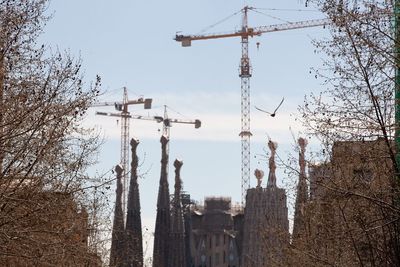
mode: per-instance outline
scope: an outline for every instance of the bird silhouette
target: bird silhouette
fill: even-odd
[[[281,101],[277,107],[272,113],[261,109],[255,106],[256,109],[260,111],[268,114],[272,117],[275,117],[277,111],[284,101],[284,99],[283,97]]]

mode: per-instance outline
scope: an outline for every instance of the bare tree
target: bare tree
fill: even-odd
[[[297,248],[308,259],[318,258],[321,265],[372,266],[396,266],[400,264],[399,230],[400,210],[398,205],[399,193],[398,176],[400,166],[396,165],[394,139],[395,123],[394,88],[396,61],[394,52],[393,1],[310,0],[306,4],[314,4],[332,20],[329,39],[315,41],[317,52],[324,55],[323,68],[316,70],[315,77],[323,80],[324,90],[318,94],[313,94],[305,99],[304,105],[300,107],[303,122],[311,135],[318,138],[323,146],[322,153],[325,164],[314,167],[314,178],[310,178],[311,186],[319,186],[319,196],[311,199],[308,209],[309,217],[308,237],[319,236],[319,241],[312,239],[302,248]]]
[[[0,0],[0,261],[1,265],[25,266],[26,264],[38,266],[49,264],[79,266],[93,262],[98,263],[99,259],[87,250],[87,231],[88,215],[83,200],[88,198],[83,196],[91,182],[85,173],[87,167],[93,163],[92,155],[96,152],[99,142],[98,136],[80,125],[88,107],[92,104],[99,92],[100,77],[90,86],[84,85],[81,70],[81,62],[64,52],[53,52],[44,46],[37,45],[37,38],[48,18],[44,14],[48,4],[48,0]]]

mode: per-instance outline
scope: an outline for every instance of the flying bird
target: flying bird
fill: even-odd
[[[267,111],[261,109],[255,106],[256,109],[260,111],[265,113],[270,114],[271,117],[275,117],[277,111],[284,101],[284,99],[283,97],[281,101],[275,110],[271,113]]]

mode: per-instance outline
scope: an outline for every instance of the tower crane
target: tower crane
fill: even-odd
[[[252,75],[252,70],[249,57],[248,49],[249,37],[260,36],[265,33],[313,27],[326,25],[332,22],[328,19],[309,20],[297,22],[263,26],[253,28],[248,26],[248,11],[256,9],[252,7],[246,6],[241,10],[242,16],[242,22],[241,29],[237,31],[215,34],[190,35],[176,34],[174,40],[181,42],[182,47],[190,47],[192,41],[214,39],[237,37],[241,37],[241,57],[239,69],[239,76],[241,79],[241,131],[239,135],[241,139],[241,197],[242,204],[244,206],[246,191],[250,186],[250,138],[252,135],[250,129],[250,78]]]
[[[128,185],[128,178],[129,154],[129,120],[131,116],[128,110],[129,105],[143,104],[145,109],[151,109],[152,99],[150,98],[145,98],[141,97],[135,100],[128,100],[127,87],[124,87],[123,96],[123,102],[101,102],[91,105],[91,107],[95,107],[114,106],[115,109],[120,112],[113,114],[121,118],[121,142],[120,161],[123,168],[123,174],[122,176],[124,189],[123,192],[123,209],[125,209],[126,189]]]

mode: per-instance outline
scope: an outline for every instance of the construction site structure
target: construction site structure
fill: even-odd
[[[268,145],[271,151],[271,156],[269,162],[269,175],[266,189],[261,186],[262,172],[258,170],[255,171],[256,177],[258,181],[258,187],[247,190],[246,205],[244,212],[243,241],[243,245],[241,257],[241,267],[267,266],[277,266],[273,263],[279,262],[283,265],[286,257],[285,252],[289,242],[289,230],[288,211],[286,199],[286,194],[284,189],[277,187],[275,170],[276,170],[275,156],[277,147],[276,143],[269,141]]]
[[[123,186],[122,197],[122,207],[123,211],[126,211],[126,204],[127,198],[126,193],[128,185],[128,179],[129,157],[129,120],[131,117],[130,113],[128,110],[128,106],[132,105],[143,104],[145,109],[151,109],[152,99],[150,98],[145,98],[141,97],[135,100],[129,100],[128,97],[127,89],[125,86],[123,89],[123,102],[101,102],[93,104],[92,107],[96,107],[113,106],[119,113],[114,114],[110,116],[121,117],[121,139],[120,160],[120,164],[122,168],[122,182]],[[109,113],[101,112],[96,112],[96,115],[109,115]]]
[[[250,128],[250,78],[252,75],[252,69],[249,56],[249,51],[248,47],[249,43],[249,37],[259,36],[265,33],[305,28],[325,25],[330,23],[329,19],[312,20],[289,23],[265,26],[257,27],[248,27],[248,11],[255,10],[256,8],[246,6],[241,10],[242,16],[242,21],[241,30],[219,34],[187,35],[177,34],[174,39],[179,42],[185,47],[191,46],[191,42],[197,40],[220,39],[222,38],[241,37],[241,57],[239,69],[239,76],[241,79],[241,131],[239,135],[241,138],[241,194],[242,205],[245,201],[246,191],[250,186],[250,160],[251,156],[250,149],[250,137],[252,136]]]

